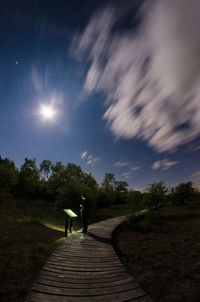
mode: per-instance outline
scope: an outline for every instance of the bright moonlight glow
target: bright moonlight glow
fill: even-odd
[[[49,118],[49,119],[53,118],[53,117],[55,113],[56,112],[52,109],[53,108],[49,106],[45,106],[43,105],[41,109],[41,114],[42,114],[44,118]]]

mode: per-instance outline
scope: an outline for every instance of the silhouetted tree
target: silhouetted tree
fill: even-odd
[[[49,160],[43,160],[40,165],[40,172],[43,172],[47,180],[49,177],[49,175],[51,171],[52,167],[52,162]]]
[[[106,173],[103,180],[102,185],[102,189],[103,187],[104,191],[109,192],[113,192],[115,189],[115,185],[116,181],[115,177],[113,173]]]
[[[166,199],[166,194],[168,190],[166,186],[164,181],[159,181],[161,182],[154,183],[149,186],[146,190],[149,196],[149,199],[151,208],[156,210],[157,209],[163,205]]]
[[[40,176],[39,171],[36,165],[36,159],[31,159],[25,158],[25,160],[20,169],[18,181],[18,187],[21,195],[26,198],[36,198],[39,193],[39,188]]]
[[[171,193],[171,198],[174,204],[185,204],[188,202],[194,201],[193,200],[194,198],[197,193],[194,187],[193,188],[193,184],[190,180],[189,182],[180,184],[174,188],[172,188]]]
[[[127,195],[128,183],[124,181],[117,181],[116,179],[115,184],[115,191],[116,195],[115,199],[115,203],[125,203],[127,200]]]
[[[16,167],[14,162],[7,158],[4,159],[0,158],[0,192],[12,193],[13,195],[15,192],[15,191],[18,179],[18,171]]]
[[[83,182],[84,185],[90,189],[90,190],[95,191],[97,190],[98,185],[95,178],[93,177],[91,173],[84,173]]]

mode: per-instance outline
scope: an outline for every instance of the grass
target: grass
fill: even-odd
[[[164,302],[168,301],[173,302],[195,302],[200,301],[199,283],[200,281],[200,209],[193,209],[188,206],[181,206],[177,207],[171,207],[163,208],[158,216],[150,216],[138,217],[130,223],[124,223],[118,228],[114,234],[114,243],[121,259],[129,271],[152,298],[156,302]]]
[[[50,204],[45,203],[41,201],[31,201],[15,200],[11,198],[0,198],[0,235],[1,239],[0,260],[0,276],[1,282],[0,297],[0,301],[24,301],[24,300],[31,288],[36,277],[49,256],[64,239],[64,225],[65,217],[61,210],[60,213]],[[75,225],[75,229],[80,226]]]
[[[37,222],[17,222],[1,219],[0,226],[1,245],[0,260],[0,276],[1,280],[0,301],[23,301],[32,286],[34,280],[50,254],[54,250],[58,244],[58,240],[63,240],[63,231],[62,233],[58,231],[50,229]]]
[[[0,301],[4,302],[11,301],[24,301],[42,267],[45,263],[49,256],[64,239],[65,212],[61,210],[59,211],[51,204],[46,203],[40,200],[32,201],[15,200],[8,196],[0,199],[0,236],[1,240],[0,257],[0,278],[1,282],[0,297]],[[96,209],[90,217],[89,222],[91,223],[117,216],[122,215],[122,209],[118,206],[112,206],[109,208]],[[74,231],[81,228],[80,219],[75,219],[73,229]]]

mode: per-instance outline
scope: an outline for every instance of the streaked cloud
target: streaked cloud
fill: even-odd
[[[51,70],[55,71],[55,67],[54,69],[49,67],[48,64],[42,71],[37,65],[33,65],[31,69],[30,80],[33,87],[35,91],[35,93],[37,97],[37,102],[51,105],[51,106],[55,106],[57,107],[56,113],[60,115],[62,115],[62,110],[58,109],[62,104],[63,106],[63,93],[59,90],[52,86],[49,75]],[[66,94],[65,97],[66,99]]]
[[[199,178],[200,180],[200,170],[191,175],[192,178]]]
[[[159,169],[166,170],[175,165],[179,162],[177,161],[170,161],[166,159],[165,159],[158,161],[154,162],[153,166],[152,164],[152,169],[155,170]]]
[[[120,167],[124,167],[129,165],[129,162],[124,162],[118,161],[120,162],[116,162],[115,165],[115,166]]]
[[[196,0],[184,0],[180,1],[166,0],[148,1],[140,11],[140,16],[143,21],[138,30],[123,30],[123,34],[116,27],[118,21],[126,17],[126,12],[119,13],[114,7],[108,7],[94,15],[82,35],[77,38],[74,44],[74,51],[77,58],[90,62],[84,85],[84,91],[87,96],[94,92],[103,92],[105,96],[105,103],[106,109],[103,116],[115,137],[130,139],[135,137],[144,140],[158,152],[173,151],[178,147],[195,139],[200,133],[200,105],[199,101],[200,89],[200,62],[199,58],[200,48],[200,2]]]
[[[200,189],[200,170],[197,171],[190,176],[193,182],[198,189],[199,191]]]
[[[84,160],[86,165],[91,165],[95,164],[99,159],[100,161],[100,158],[93,155],[94,154],[89,154],[88,151],[84,150],[86,151],[83,151],[80,155],[81,159]]]
[[[45,68],[41,69],[41,67],[39,65],[35,64],[33,64],[31,70],[30,79],[34,88],[37,93],[43,93],[47,90],[52,90],[52,85],[51,85],[49,80],[50,76],[49,75],[51,71],[53,68],[48,65]],[[55,71],[55,68],[54,69]]]
[[[123,175],[122,176],[127,179],[130,178],[131,174],[130,172],[125,172],[121,174]]]
[[[80,155],[81,159],[84,159],[86,156],[88,152],[87,151],[83,151]]]
[[[93,157],[87,161],[86,164],[87,165],[92,165],[96,163],[99,159],[99,157]]]
[[[136,166],[131,168],[132,171],[136,171],[142,168],[140,166]]]
[[[37,66],[32,66],[32,70],[31,75],[32,83],[36,91],[41,92],[43,88],[45,83],[46,83],[46,76],[44,76],[40,73],[39,72],[37,68],[35,67]]]
[[[196,151],[200,150],[200,145],[192,149],[192,151]]]

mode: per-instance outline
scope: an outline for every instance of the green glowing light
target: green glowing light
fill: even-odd
[[[77,217],[77,215],[70,209],[64,209],[65,212],[72,218]]]
[[[52,223],[41,221],[42,224],[47,227],[58,231],[64,232],[64,227],[60,227],[52,224]]]
[[[65,237],[62,237],[54,241],[57,243],[58,244],[64,241],[65,239]]]

